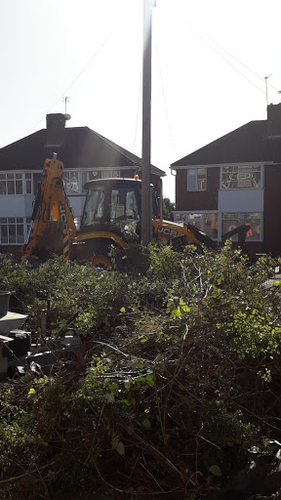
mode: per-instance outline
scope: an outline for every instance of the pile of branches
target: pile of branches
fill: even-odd
[[[79,499],[178,499],[207,498],[220,491],[247,462],[250,449],[265,450],[270,439],[281,440],[281,412],[279,403],[281,382],[280,355],[280,320],[281,296],[277,280],[269,287],[264,285],[269,271],[268,263],[261,262],[249,270],[247,261],[238,255],[234,258],[228,248],[219,256],[189,254],[185,260],[175,257],[167,269],[167,255],[172,249],[164,248],[151,257],[151,266],[145,277],[114,276],[122,283],[122,298],[116,295],[113,306],[109,292],[108,314],[104,322],[92,323],[74,360],[68,365],[59,364],[45,372],[39,367],[3,385],[0,403],[0,452],[1,467],[0,490],[2,499],[25,500],[66,498]],[[90,326],[89,316],[85,307],[77,324]],[[112,274],[103,273],[103,287],[113,283]]]

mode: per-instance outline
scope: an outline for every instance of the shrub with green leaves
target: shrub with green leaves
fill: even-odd
[[[274,266],[274,261],[262,258],[254,265],[227,244],[220,253],[198,252],[189,246],[181,254],[168,245],[149,246],[149,269],[144,273],[109,271],[71,263],[65,265],[57,257],[34,270],[24,262],[15,267],[9,258],[3,258],[0,271],[3,287],[13,290],[24,301],[30,312],[29,326],[40,331],[40,312],[50,298],[49,329],[56,331],[78,311],[78,315],[72,324],[84,340],[70,364],[60,363],[45,373],[39,367],[5,384],[0,396],[0,441],[2,472],[0,483],[0,495],[3,500],[34,500],[38,498],[69,498],[152,499],[201,497],[220,488],[230,475],[245,465],[251,445],[262,447],[264,436],[281,440],[280,380],[281,284],[272,280],[272,287],[265,283]]]

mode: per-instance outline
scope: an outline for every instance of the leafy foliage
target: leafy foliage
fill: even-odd
[[[163,219],[173,221],[173,216],[172,211],[175,210],[175,203],[171,201],[168,197],[163,197],[162,201]]]
[[[261,259],[254,265],[238,252],[233,253],[227,244],[217,256],[206,251],[199,254],[190,246],[180,255],[168,245],[152,246],[148,249],[150,266],[146,273],[107,271],[73,263],[64,266],[58,257],[33,270],[25,261],[15,266],[10,258],[1,257],[0,280],[2,289],[12,290],[24,310],[30,313],[29,326],[33,332],[40,331],[40,314],[49,298],[48,331],[56,331],[77,312],[77,316],[71,323],[84,340],[81,349],[70,365],[61,363],[46,372],[31,372],[2,385],[0,400],[0,439],[1,461],[0,496],[4,499],[31,500],[39,498],[82,498],[149,499],[201,497],[215,490],[247,460],[248,449],[254,445],[261,447],[265,436],[281,440],[280,379],[281,286],[277,282],[270,287],[265,284],[274,266],[270,259]]]

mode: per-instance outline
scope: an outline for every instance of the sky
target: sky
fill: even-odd
[[[0,148],[46,127],[46,113],[65,112],[64,98],[68,96],[67,112],[72,116],[67,126],[86,126],[141,157],[142,82],[143,20],[143,0],[51,0],[0,0],[1,27],[0,36],[1,77],[0,82]],[[152,22],[152,105],[151,162],[167,173],[163,183],[164,195],[175,201],[174,177],[169,168],[170,164],[216,139],[252,120],[266,119],[266,76],[268,88],[268,102],[279,103],[281,95],[280,36],[281,2],[276,0],[156,0]]]

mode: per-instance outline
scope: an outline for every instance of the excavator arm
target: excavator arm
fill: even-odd
[[[153,235],[156,239],[161,241],[165,240],[171,242],[173,246],[178,247],[184,246],[188,244],[192,244],[198,247],[204,246],[214,252],[218,251],[217,250],[217,246],[215,242],[204,233],[199,230],[193,225],[185,222],[181,224],[163,220],[157,219],[153,219],[152,223],[153,227]]]
[[[73,216],[63,187],[62,176],[64,167],[63,163],[54,158],[52,160],[46,159],[44,165],[41,182],[38,190],[33,209],[30,232],[27,243],[22,248],[22,255],[30,259],[38,259],[44,261],[52,254],[64,255],[65,260],[69,260],[71,243],[74,238],[76,233],[76,229]]]

